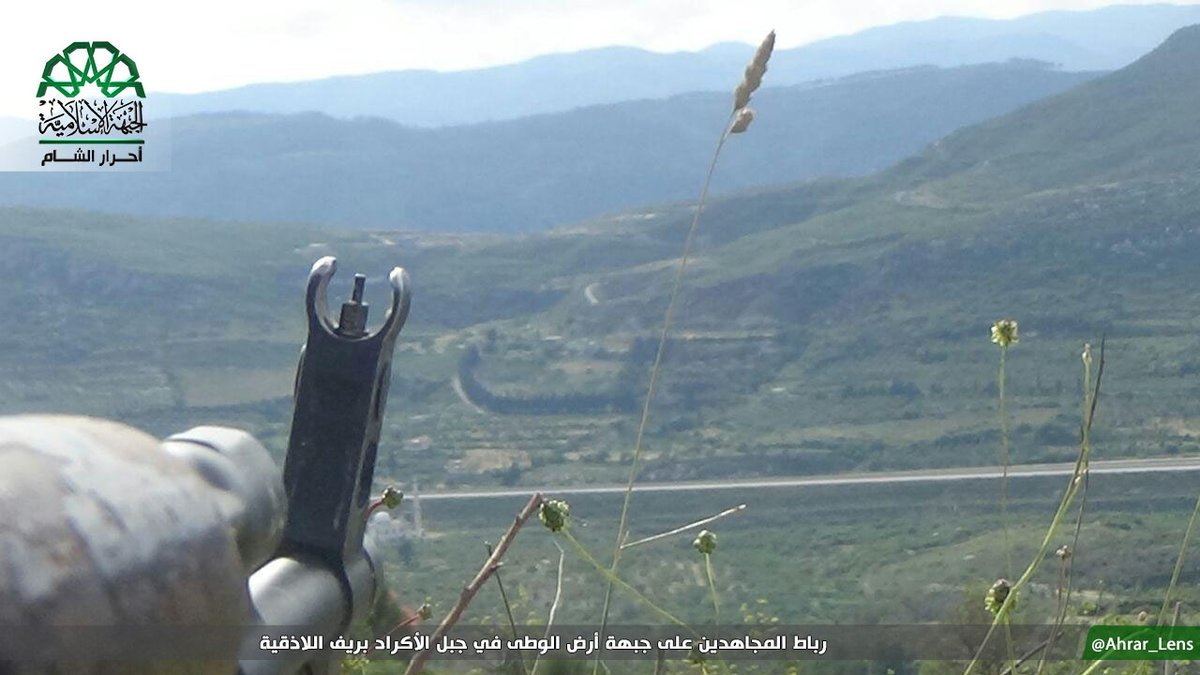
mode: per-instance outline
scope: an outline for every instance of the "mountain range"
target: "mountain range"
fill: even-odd
[[[521,63],[460,72],[398,71],[297,82],[256,84],[228,90],[186,95],[155,95],[156,104],[169,104],[173,115],[235,111],[275,113],[321,112],[338,118],[381,117],[412,126],[453,126],[557,112],[579,107],[672,96],[697,91],[730,91],[740,75],[751,46],[735,44],[720,44],[698,52],[662,54],[629,47],[614,47],[538,57]],[[1113,70],[1128,64],[1184,25],[1200,22],[1200,5],[1157,5],[1110,6],[1088,11],[1050,11],[1008,20],[993,20],[949,17],[880,27],[775,52],[766,86],[785,86],[865,72],[928,65],[944,67],[1006,61],[1013,58],[1042,60],[1075,71]]]
[[[305,222],[345,227],[454,231],[534,231],[644,205],[693,199],[704,177],[706,163],[732,103],[726,93],[694,93],[661,100],[632,101],[494,123],[418,130],[383,119],[342,120],[316,113],[285,115],[226,113],[171,119],[171,170],[129,175],[0,173],[0,204],[62,206],[146,215]],[[884,168],[959,127],[984,120],[1093,78],[1096,73],[1067,73],[1030,60],[943,69],[923,67],[858,75],[827,83],[765,89],[754,99],[761,112],[754,131],[730,142],[715,185],[719,192],[833,176],[859,175]]]

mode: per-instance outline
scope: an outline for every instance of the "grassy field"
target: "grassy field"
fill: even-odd
[[[654,534],[743,502],[748,508],[707,527],[719,534],[713,572],[724,624],[828,625],[933,624],[980,625],[992,620],[983,607],[986,590],[997,578],[1016,578],[1033,557],[1067,479],[1060,477],[1016,478],[1010,485],[1008,534],[1014,570],[1009,568],[997,480],[869,486],[837,486],[638,494],[634,501],[631,540]],[[1052,552],[1063,544],[1073,547],[1067,622],[1086,624],[1137,621],[1140,613],[1157,614],[1197,495],[1197,472],[1168,474],[1097,475],[1090,479],[1083,519],[1077,538],[1070,524],[1052,540],[1046,563],[1019,596],[1014,624],[1049,624],[1065,585],[1062,565]],[[455,500],[423,499],[425,537],[384,544],[382,550],[389,584],[402,604],[414,607],[431,600],[436,622],[486,558],[485,542],[495,542],[526,498],[505,497]],[[563,546],[563,591],[555,622],[559,626],[596,624],[607,582],[562,536],[549,533],[534,519],[520,532],[499,573],[510,603],[506,609],[494,580],[475,599],[461,622],[505,631],[509,609],[518,625],[544,625],[554,599],[560,550]],[[626,551],[621,577],[660,608],[694,626],[710,625],[714,617],[702,557],[691,547],[695,530]],[[573,534],[599,561],[608,561],[621,495],[580,495],[570,498]],[[963,663],[799,663],[802,672],[843,673],[880,671],[962,673]],[[664,619],[627,592],[618,591],[610,623],[620,625],[660,625]],[[1190,623],[1195,615],[1200,567],[1194,555],[1186,559],[1173,600],[1183,601],[1182,624]],[[789,663],[771,662],[735,666],[743,672],[786,672]],[[613,664],[613,672],[650,673],[651,663]],[[1048,672],[1078,672],[1077,664],[1052,664]],[[669,672],[701,672],[680,661],[669,665]],[[561,672],[591,672],[577,662]],[[413,505],[409,501],[397,514],[407,518]],[[375,663],[370,672],[386,672],[385,663]],[[984,672],[1000,672],[993,663]]]
[[[745,502],[748,508],[708,527],[720,536],[715,560],[720,597],[729,617],[769,616],[790,624],[934,622],[951,620],[963,605],[982,611],[984,589],[997,579],[1023,571],[1039,543],[1067,480],[1063,477],[1014,478],[1009,487],[1014,570],[1007,569],[997,480],[966,480],[962,482],[649,493],[634,496],[631,539],[658,533]],[[1084,522],[1075,548],[1073,618],[1157,610],[1198,491],[1196,472],[1169,474],[1097,475],[1090,479]],[[526,499],[519,497],[422,501],[426,536],[384,551],[390,582],[405,603],[419,605],[427,596],[443,611],[485,559],[484,541],[495,542]],[[691,547],[694,531],[627,551],[623,578],[679,617],[699,625],[712,620],[701,558]],[[553,536],[534,521],[522,531],[503,568],[503,578],[521,621],[542,622],[553,596],[558,556]],[[578,495],[570,498],[575,535],[600,560],[609,558],[621,495]],[[568,547],[561,621],[566,624],[594,622],[606,582]],[[1051,559],[1021,602],[1020,617],[1036,624],[1053,604],[1058,564]],[[503,615],[497,591],[483,592],[472,607],[470,622],[500,622]],[[659,623],[655,616],[629,597],[622,597],[614,614],[619,623]],[[1195,602],[1200,563],[1190,560],[1179,583],[1186,607]],[[1072,527],[1066,527],[1050,549],[1072,542]]]

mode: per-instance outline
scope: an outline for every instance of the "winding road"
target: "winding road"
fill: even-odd
[[[594,282],[584,288],[584,295],[590,305],[597,305],[601,303],[595,293],[595,289],[599,286],[598,282]]]
[[[457,374],[453,376],[451,383],[452,388],[460,401],[480,414],[487,414],[487,411],[470,399],[463,388],[461,378]]]

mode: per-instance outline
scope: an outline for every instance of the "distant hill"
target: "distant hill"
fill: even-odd
[[[658,54],[626,46],[539,57],[517,64],[461,72],[401,71],[291,83],[257,84],[234,89],[193,95],[164,95],[176,115],[234,110],[273,113],[322,112],[338,118],[381,117],[416,126],[447,126],[515,118],[601,104],[669,96],[696,91],[727,91],[737,79],[753,47],[723,43],[696,53]],[[1200,5],[1158,5],[1114,6],[1080,12],[1045,12],[1010,20],[946,18],[880,27],[775,53],[767,86],[785,86],[862,72],[925,65],[948,67],[1023,58],[1057,63],[1067,70],[1110,70],[1123,67],[1165,39],[1174,29],[1200,21]]]
[[[1128,67],[1062,95],[1039,101],[1011,114],[960,131],[933,145],[929,151],[896,173],[922,179],[933,177],[957,187],[970,183],[996,195],[998,188],[1006,188],[1001,194],[1036,191],[1088,182],[1098,184],[1173,176],[1200,168],[1200,144],[1195,124],[1189,124],[1200,108],[1200,69],[1192,65],[1200,62],[1200,24],[1179,30],[1161,46]]]
[[[449,231],[532,231],[646,204],[694,199],[730,101],[728,93],[700,93],[660,100],[623,103],[496,123],[428,130],[406,128],[383,119],[338,120],[318,114],[290,115],[227,114],[194,116],[173,121],[172,170],[138,176],[0,174],[0,203],[88,208],[147,215],[297,221],[360,228],[392,228]],[[762,91],[755,101],[760,113],[753,132],[729,145],[716,185],[719,192],[828,176],[860,175],[885,167],[959,127],[984,120],[1090,79],[1095,74],[1059,72],[1032,61],[943,69],[929,67],[865,74],[817,86],[778,87]]]
[[[956,301],[971,297],[982,307],[1002,305],[1006,290],[1031,286],[1025,275],[1034,274],[1046,290],[1070,278],[1103,294],[1102,280],[1117,275],[1149,275],[1174,286],[1182,280],[1167,274],[1199,240],[1194,218],[1200,215],[1200,128],[1193,123],[1200,101],[1200,27],[1183,27],[1156,49],[1125,68],[997,118],[959,130],[932,144],[922,153],[887,170],[862,179],[809,185],[728,198],[709,212],[714,237],[720,244],[711,267],[697,275],[725,285],[732,270],[771,270],[793,276],[820,249],[844,250],[836,267],[844,274],[856,259],[868,266],[858,271],[882,285],[881,273],[895,274],[896,289],[923,278],[924,293],[938,291],[953,279],[937,278],[972,247],[993,247],[994,270],[960,268],[962,273],[992,280]],[[1116,317],[1085,303],[1075,326],[1106,325]],[[727,289],[721,296],[745,313],[749,294],[763,296],[762,288],[746,285],[741,301]],[[788,296],[787,312],[799,310],[789,291]],[[922,264],[922,256],[934,256],[941,264]],[[755,226],[739,214],[757,213]],[[843,277],[839,293],[855,286]]]

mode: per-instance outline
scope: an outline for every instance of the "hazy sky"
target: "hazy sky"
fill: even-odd
[[[695,50],[723,40],[756,43],[771,27],[778,31],[780,46],[788,47],[877,25],[949,15],[1006,18],[1051,9],[1088,9],[1113,3],[1100,0],[606,0],[232,0],[207,0],[187,3],[158,0],[123,0],[113,3],[78,0],[60,0],[47,4],[5,0],[0,10],[0,116],[16,94],[24,101],[27,88],[37,81],[44,61],[71,41],[109,40],[136,59],[151,90],[194,92],[266,81],[285,81],[404,68],[452,70],[512,62],[540,54],[611,45],[635,45],[658,51]]]

